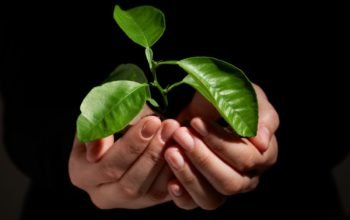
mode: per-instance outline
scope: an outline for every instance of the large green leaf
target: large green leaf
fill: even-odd
[[[80,107],[81,113],[77,121],[77,135],[80,141],[85,142],[108,136],[121,130],[127,126],[132,119],[140,113],[147,99],[147,84],[142,84],[131,81],[122,80],[120,81],[113,81],[94,88],[90,91],[84,99]]]
[[[258,119],[258,106],[255,91],[250,81],[242,71],[233,65],[219,59],[208,57],[192,57],[178,61],[178,65],[190,74],[184,78],[184,82],[192,86],[204,96],[207,100],[213,104],[221,115],[236,132],[238,134],[245,137],[250,137],[256,135]]]
[[[117,4],[114,9],[114,18],[119,26],[131,40],[140,45],[146,48],[151,46],[161,37],[165,30],[165,18],[163,12],[156,8],[151,6],[141,6],[137,7],[127,10],[122,10]]]

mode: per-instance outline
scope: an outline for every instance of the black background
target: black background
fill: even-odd
[[[112,17],[113,5],[117,2],[126,8],[145,3],[157,6],[164,11],[167,19],[167,29],[163,37],[154,47],[155,59],[178,59],[198,55],[212,56],[228,61],[245,71],[249,78],[263,88],[280,115],[281,125],[277,133],[280,147],[278,162],[275,167],[265,174],[257,191],[247,195],[236,207],[243,214],[245,209],[250,216],[255,214],[298,216],[336,215],[339,206],[330,172],[332,167],[342,159],[350,149],[347,141],[349,118],[347,108],[348,96],[346,76],[348,72],[348,16],[343,5],[326,2],[308,3],[284,0],[283,3],[240,1],[231,2],[218,0],[206,3],[200,1],[90,1],[37,1],[4,1],[1,10],[3,24],[1,38],[1,86],[5,104],[5,140],[8,144],[9,154],[20,169],[32,177],[36,183],[52,190],[69,188],[65,169],[79,104],[88,91],[103,80],[119,63],[134,62],[147,69],[143,49],[134,44],[121,33]],[[191,89],[185,87],[172,94],[172,101],[175,112],[190,98]],[[164,82],[171,80],[176,71],[172,69],[164,69],[161,74]],[[254,213],[250,211],[251,206],[258,212]],[[33,155],[33,160],[28,159],[28,155]],[[51,149],[43,151],[46,146]],[[29,146],[28,141],[35,144]]]

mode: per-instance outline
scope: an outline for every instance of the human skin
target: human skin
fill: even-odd
[[[178,128],[173,135],[175,143],[165,151],[165,157],[171,168],[176,178],[170,181],[168,188],[173,201],[180,207],[187,209],[194,208],[198,206],[204,209],[214,209],[224,202],[227,197],[254,189],[258,184],[259,178],[262,173],[276,162],[278,144],[274,134],[279,125],[279,118],[277,113],[269,102],[261,88],[255,85],[254,87],[257,93],[259,105],[259,122],[258,135],[253,138],[241,138],[215,122],[219,115],[213,107],[203,98],[197,93],[193,100],[180,116],[178,120],[186,120],[190,119],[190,126]]]
[[[135,209],[148,207],[167,202],[172,200],[178,207],[185,209],[192,209],[198,207],[211,210],[223,204],[226,198],[235,194],[249,191],[255,188],[262,172],[275,163],[277,156],[277,142],[274,134],[279,124],[278,114],[268,100],[265,94],[258,86],[254,86],[257,93],[259,108],[259,119],[257,136],[253,138],[240,138],[214,122],[219,116],[215,109],[198,94],[195,95],[191,103],[181,112],[176,120],[170,119],[162,121],[157,116],[143,116],[152,113],[146,106],[144,111],[123,136],[116,140],[111,136],[87,143],[81,143],[75,138],[69,162],[69,173],[72,183],[89,194],[92,201],[97,207],[103,209],[122,208]],[[185,121],[191,121],[186,127],[179,124]]]

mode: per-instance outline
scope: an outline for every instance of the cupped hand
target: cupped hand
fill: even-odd
[[[187,209],[193,203],[204,209],[214,209],[221,205],[225,200],[227,196],[249,191],[256,187],[262,172],[274,164],[277,160],[278,148],[275,132],[279,125],[279,118],[277,113],[260,87],[254,85],[257,94],[259,107],[259,119],[257,136],[253,138],[240,138],[228,129],[218,125],[215,121],[219,118],[219,115],[213,106],[197,93],[190,104],[179,116],[179,120],[186,120],[190,121],[190,127],[181,127],[176,130],[173,137],[178,144],[167,149],[165,153],[165,157],[176,177],[176,178],[169,183],[168,188],[171,196],[174,201],[179,207]]]
[[[89,143],[81,143],[75,138],[69,162],[69,175],[72,183],[77,187],[85,191],[89,194],[92,201],[96,206],[102,209],[121,208],[135,209],[147,207],[166,202],[171,199],[168,194],[167,186],[169,179],[173,174],[165,162],[164,157],[165,146],[179,125],[175,120],[166,120],[161,122],[159,118],[154,116],[147,116],[134,123],[126,132],[122,137],[115,141],[113,136],[106,137]]]

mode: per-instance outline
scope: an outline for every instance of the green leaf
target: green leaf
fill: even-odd
[[[113,72],[108,76],[104,83],[112,81],[125,80],[132,81],[140,83],[148,83],[147,77],[142,69],[136,65],[131,63],[127,63],[129,64],[121,64],[115,68]],[[149,87],[147,87],[147,94],[150,98],[151,96],[151,92]]]
[[[116,81],[121,80],[125,80],[132,81],[140,83],[148,83],[147,77],[146,76],[141,68],[134,64],[129,63],[127,64],[121,64],[116,67],[110,74],[104,82]]]
[[[81,113],[77,120],[77,135],[80,141],[85,142],[102,138],[115,133],[121,130],[127,126],[131,120],[141,112],[148,97],[147,90],[148,85],[130,81],[122,80],[120,81],[113,81],[94,88],[90,91],[84,99],[80,107]]]
[[[163,12],[156,8],[151,6],[141,6],[137,7],[127,10],[122,10],[117,4],[114,9],[114,18],[119,26],[131,40],[140,45],[146,48],[152,46],[156,42],[157,42],[164,32],[165,30],[165,18]]]
[[[192,57],[178,61],[178,65],[190,74],[184,78],[184,82],[190,85],[202,94],[209,102],[213,104],[221,115],[226,121],[240,136],[249,137],[256,135],[258,119],[258,108],[256,94],[254,89],[251,83],[242,70],[241,70],[229,63],[215,58],[207,57]]]
[[[147,101],[154,107],[159,108],[160,106],[156,100],[152,98],[149,98]]]

